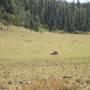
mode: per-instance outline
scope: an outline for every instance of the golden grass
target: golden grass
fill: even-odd
[[[89,84],[88,84],[85,82],[90,81],[90,34],[68,34],[62,33],[64,34],[52,33],[46,32],[40,33],[31,31],[27,29],[20,27],[12,26],[8,26],[8,30],[0,30],[0,85],[6,85],[9,83],[7,82],[12,82],[14,84],[19,83],[19,81],[25,82],[27,81],[38,80],[47,79],[47,78],[52,76],[55,77],[73,77],[71,78],[72,79],[68,78],[69,79],[71,83],[75,83],[76,86],[80,86],[81,88],[80,87],[81,90],[85,89],[86,90],[90,90],[85,88],[90,88]],[[51,56],[50,53],[51,52],[55,50],[58,51],[59,54],[55,56]],[[66,79],[68,79],[67,78],[63,78]]]
[[[68,81],[58,78],[57,79],[51,78],[53,79],[42,80],[38,81],[34,81],[29,84],[23,83],[25,84],[20,84],[17,86],[13,85],[15,86],[11,85],[9,86],[9,90],[71,90],[72,86],[73,88],[73,90],[76,88],[74,87],[68,83]]]

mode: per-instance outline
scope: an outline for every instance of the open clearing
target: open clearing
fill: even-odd
[[[6,31],[0,30],[0,87],[5,86],[9,83],[17,84],[20,82],[25,82],[29,81],[38,80],[47,79],[51,77],[57,77],[55,78],[61,77],[68,80],[72,83],[76,85],[78,88],[78,90],[90,90],[90,34],[61,34],[45,32],[41,33],[30,31],[21,27],[11,26],[8,27],[9,30],[4,30]],[[51,53],[53,51],[58,51],[58,55],[50,55],[50,51]],[[54,90],[52,89],[46,89],[49,90]]]

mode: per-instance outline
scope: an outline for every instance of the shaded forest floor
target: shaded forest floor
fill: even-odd
[[[14,84],[14,86],[21,86],[22,87],[12,89],[10,90],[28,90],[30,89],[25,89],[25,87],[32,87],[29,85],[35,85],[34,88],[36,85],[36,88],[30,90],[44,90],[43,88],[47,88],[45,90],[59,90],[59,86],[63,84],[58,84],[56,83],[61,83],[64,81],[65,81],[64,85],[68,80],[70,84],[69,86],[69,89],[61,89],[62,90],[90,90],[90,34],[67,34],[63,33],[61,34],[49,32],[44,32],[38,33],[40,32],[34,32],[27,29],[21,27],[11,26],[5,27],[7,26],[3,26],[4,30],[0,30],[0,88],[3,88],[1,90],[3,90],[4,87],[10,86],[10,88],[12,88]],[[51,51],[52,53],[53,51],[57,51],[58,53],[58,55],[50,55]],[[74,89],[70,89],[72,86],[73,88]],[[24,89],[19,89],[23,87]],[[26,85],[26,86],[22,86],[24,85]],[[50,86],[51,88],[51,89],[49,88]]]

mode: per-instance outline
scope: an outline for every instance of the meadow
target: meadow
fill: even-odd
[[[90,90],[90,34],[76,34],[64,33],[44,32],[35,32],[28,29],[22,28],[24,27],[8,26],[8,30],[0,30],[0,87],[3,87],[9,85],[7,84],[17,85],[20,83],[29,82],[31,81],[32,82],[36,80],[38,81],[43,80],[45,80],[49,78],[63,78],[68,81],[70,81],[70,83],[76,86],[78,90]],[[50,55],[50,52],[54,52],[52,51],[57,51],[58,53],[58,55]],[[77,89],[61,89],[64,90],[75,90]],[[43,89],[31,89],[34,90],[45,90]],[[45,89],[48,90],[56,90],[54,89]],[[17,89],[12,89],[15,90]],[[22,89],[25,90],[27,89]],[[55,89],[58,90],[60,89]]]

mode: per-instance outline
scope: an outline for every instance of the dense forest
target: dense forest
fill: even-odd
[[[72,3],[69,3],[63,0],[0,0],[0,22],[11,24],[17,25],[19,26],[23,26],[27,28],[31,28],[32,30],[39,31],[39,28],[47,28],[49,32],[50,31],[54,31],[56,30],[61,31],[68,32],[72,33],[78,31],[85,32],[90,31],[90,4],[89,2],[85,3],[81,3],[79,2],[81,1],[77,0],[77,3],[74,2],[74,0],[73,1]]]

